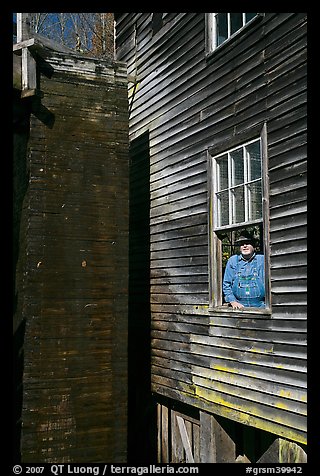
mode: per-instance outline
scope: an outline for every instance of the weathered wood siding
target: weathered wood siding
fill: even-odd
[[[27,162],[28,182],[22,207],[17,293],[18,299],[16,322],[25,322],[23,353],[23,395],[21,445],[21,458],[23,462],[125,462],[127,455],[127,327],[128,273],[128,163],[128,107],[126,70],[121,62],[111,63],[56,53],[42,63],[40,87],[44,95],[40,103],[39,97],[33,100]],[[23,160],[22,153],[17,160]]]
[[[170,398],[301,443],[306,443],[306,44],[306,13],[267,13],[209,58],[205,54],[205,13],[164,14],[163,26],[156,34],[152,34],[152,13],[117,14],[116,39],[118,59],[127,63],[130,78],[129,99],[132,104],[130,119],[130,139],[134,140],[148,130],[150,139],[150,238],[152,337],[152,391]],[[228,313],[209,311],[207,150],[216,145],[227,149],[244,135],[254,134],[265,122],[267,127],[269,175],[270,233],[271,317],[248,313],[232,317]]]

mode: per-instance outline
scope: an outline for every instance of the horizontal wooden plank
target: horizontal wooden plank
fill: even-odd
[[[277,283],[284,280],[285,281],[290,280],[299,279],[303,280],[307,278],[307,266],[306,264],[304,265],[297,266],[295,267],[293,266],[284,270],[281,268],[273,268],[272,271],[271,276],[271,280]]]
[[[171,323],[174,325],[187,324],[192,324],[196,325],[200,324],[206,328],[210,325],[219,332],[221,328],[227,328],[227,332],[232,332],[232,329],[246,329],[254,331],[265,331],[272,330],[280,332],[282,331],[293,332],[306,332],[306,323],[305,318],[298,319],[295,317],[279,320],[277,319],[263,318],[263,316],[249,316],[246,312],[245,316],[235,316],[234,311],[226,311],[222,314],[219,310],[211,311],[207,308],[203,308],[199,307],[196,314],[194,308],[189,309],[190,312],[186,309],[181,310],[178,306],[169,305],[160,307],[153,305],[152,321],[159,321],[159,326],[163,320],[165,325]],[[204,335],[209,333],[204,331]]]
[[[192,304],[196,306],[207,305],[209,300],[208,294],[205,290],[205,292],[199,292],[196,294],[186,294],[182,293],[174,295],[170,293],[166,294],[151,294],[150,301],[152,304],[157,303],[163,303],[167,304],[174,303],[172,304],[180,303],[180,305],[188,305]]]
[[[295,237],[293,237],[289,240],[285,242],[271,242],[272,255],[275,257],[278,255],[281,255],[293,253],[302,253],[307,251],[307,240],[306,238],[302,239],[295,239]]]
[[[278,231],[285,228],[294,228],[294,229],[299,226],[303,227],[305,230],[305,227],[307,223],[307,214],[303,211],[304,212],[293,213],[289,216],[274,218],[270,220],[270,230],[271,234],[274,231]]]
[[[156,376],[175,379],[187,383],[193,383],[209,390],[213,389],[225,394],[239,395],[253,402],[261,402],[262,399],[265,405],[281,405],[283,409],[286,408],[294,413],[299,413],[306,416],[307,409],[306,406],[306,393],[294,387],[287,386],[281,390],[275,382],[258,381],[260,380],[246,377],[241,375],[231,374],[210,369],[210,370],[200,367],[192,366],[192,372],[181,371],[152,364],[152,374]],[[283,403],[279,404],[280,400]]]
[[[208,277],[208,270],[207,266],[203,265],[191,265],[189,266],[186,265],[171,267],[168,269],[165,265],[164,267],[152,268],[150,270],[150,279],[157,278],[164,278],[170,280],[172,276],[174,279],[178,279],[179,276],[181,276],[183,281],[187,276],[190,284],[198,276],[204,276]]]
[[[207,226],[207,213],[194,213],[196,214],[187,217],[185,216],[176,217],[174,220],[172,216],[167,217],[167,220],[164,220],[160,223],[150,226],[151,240],[155,237],[152,236],[159,233],[175,232],[179,232],[179,236],[184,233],[184,230],[193,226]]]
[[[268,158],[269,166],[272,167],[273,165],[273,161],[275,161],[276,166],[281,166],[283,160],[283,163],[286,163],[288,159],[282,160],[284,155],[290,158],[291,154],[295,157],[297,157],[296,152],[301,147],[305,147],[307,143],[307,132],[301,132],[287,137],[287,140],[285,142],[274,139],[273,135],[269,138],[268,151]],[[305,152],[300,156],[305,158]],[[298,160],[301,158],[298,156]],[[293,162],[291,159],[291,163]]]
[[[152,218],[166,216],[171,213],[172,209],[176,212],[184,210],[189,210],[193,207],[203,204],[207,204],[207,192],[202,191],[201,193],[192,195],[192,199],[190,196],[190,189],[185,197],[178,200],[170,201],[169,195],[167,195],[168,201],[163,205],[158,205],[154,206],[151,200],[150,215]]]
[[[150,247],[151,252],[155,252],[168,250],[183,249],[188,249],[189,247],[208,246],[208,238],[206,233],[203,233],[203,228],[202,226],[198,233],[197,231],[195,236],[179,236],[175,238],[170,238],[167,233],[166,239],[151,242]]]
[[[240,411],[244,409],[246,414],[256,417],[263,418],[267,415],[274,422],[288,427],[294,429],[305,430],[306,420],[306,416],[299,413],[286,412],[286,408],[283,409],[279,408],[275,412],[275,404],[270,403],[267,401],[261,402],[261,399],[257,402],[246,399],[246,395],[232,395],[226,392],[222,394],[220,392],[213,389],[208,389],[198,384],[190,385],[175,381],[169,378],[154,376],[152,378],[152,383],[174,388],[181,388],[182,391],[192,394],[196,394],[197,396],[215,404],[219,404],[228,408],[232,411],[236,410]]]
[[[188,240],[194,237],[202,241],[202,236],[207,236],[207,222],[204,216],[200,217],[193,216],[190,224],[190,220],[182,219],[177,223],[171,222],[168,227],[163,226],[163,230],[164,231],[160,232],[159,227],[152,227],[150,237],[151,248],[157,243],[162,246],[168,243],[169,248],[171,240],[178,239]],[[199,242],[197,240],[197,245]]]
[[[194,352],[199,353],[198,349],[202,349],[206,352],[205,347],[201,346],[219,347],[220,348],[232,349],[240,353],[245,352],[269,355],[280,356],[302,359],[306,357],[306,335],[300,340],[294,344],[284,343],[280,336],[278,342],[275,342],[270,338],[264,341],[259,339],[254,339],[254,336],[247,335],[248,333],[243,332],[243,334],[238,336],[236,340],[232,338],[217,336],[212,332],[210,336],[194,335],[189,336],[192,347],[191,351]]]
[[[191,324],[183,322],[173,322],[162,319],[158,320],[153,316],[151,324],[151,328],[155,330],[164,332],[167,337],[161,337],[171,341],[170,332],[177,332],[180,334],[186,333],[192,341],[194,335],[198,335],[206,339],[207,336],[214,336],[221,339],[222,343],[224,338],[231,339],[243,339],[255,341],[272,342],[306,346],[306,328],[302,329],[303,322],[293,333],[292,324],[287,332],[283,331],[284,324],[280,322],[276,329],[272,321],[269,321],[267,327],[265,323],[256,323],[253,325],[248,323],[235,325],[234,321],[220,325],[216,322],[208,328],[206,324],[201,325],[201,318]]]
[[[150,290],[151,295],[159,294],[157,295],[166,294],[177,294],[175,295],[190,293],[198,294],[200,293],[204,294],[208,294],[208,281],[203,283],[195,283],[181,284],[177,284],[169,283],[171,284],[151,285]]]
[[[167,285],[184,284],[188,285],[197,284],[203,283],[207,290],[209,289],[208,276],[207,274],[189,274],[182,276],[172,275],[168,275],[167,276],[165,272],[163,276],[158,275],[157,277],[151,277],[150,282],[151,286],[156,285],[160,286]]]
[[[199,355],[205,355],[212,358],[221,358],[239,361],[246,363],[250,363],[254,365],[262,365],[268,367],[284,368],[288,370],[304,372],[306,368],[306,363],[305,354],[300,358],[293,356],[286,356],[281,353],[278,355],[265,349],[265,350],[257,346],[258,352],[253,347],[252,350],[248,347],[240,350],[236,347],[212,346],[191,342],[195,339],[195,335],[190,343],[182,343],[174,341],[167,341],[160,339],[153,339],[151,344],[153,349],[166,350],[171,349],[171,351],[184,352]]]
[[[171,354],[167,351],[155,349],[152,352],[151,364],[166,368],[197,375],[210,375],[211,369],[219,378],[229,381],[240,379],[247,382],[252,381],[255,389],[260,385],[264,386],[268,386],[268,382],[275,385],[279,389],[279,384],[292,389],[293,393],[299,395],[299,399],[303,400],[306,396],[305,392],[307,387],[307,373],[302,374],[297,377],[296,373],[283,369],[277,369],[258,367],[243,363],[243,362],[232,361],[225,359],[217,359],[213,360],[208,357],[175,352]]]
[[[306,293],[307,291],[307,280],[305,279],[299,279],[296,275],[293,279],[287,280],[282,279],[281,281],[275,280],[271,280],[272,290],[275,294],[280,293],[293,293],[291,292],[300,293]]]
[[[307,306],[307,293],[305,292],[297,292],[299,293],[289,292],[285,293],[280,291],[279,293],[276,292],[272,290],[271,292],[272,294],[272,298],[273,305],[281,304],[282,305],[289,305],[292,307],[296,305],[303,306]]]

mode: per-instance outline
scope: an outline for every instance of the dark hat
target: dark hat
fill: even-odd
[[[242,232],[240,236],[235,240],[234,244],[239,246],[243,244],[244,243],[249,243],[255,246],[256,242],[256,240],[253,235],[249,234],[249,233],[245,231],[243,232]]]

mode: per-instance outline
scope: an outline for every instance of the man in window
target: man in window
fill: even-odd
[[[264,261],[264,256],[255,252],[256,241],[253,236],[244,231],[234,244],[240,246],[240,253],[230,257],[227,263],[223,280],[223,293],[225,297],[225,301],[231,305],[233,309],[242,309],[245,307],[265,307],[265,294]]]

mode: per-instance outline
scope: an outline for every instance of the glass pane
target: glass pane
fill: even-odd
[[[227,17],[227,13],[218,13],[217,18],[216,16],[217,22],[217,46],[224,42],[228,37],[228,28]]]
[[[234,200],[233,205],[234,205],[233,216],[233,223],[239,223],[244,221],[245,219],[244,190],[244,186],[236,187],[233,191]]]
[[[223,190],[228,188],[228,155],[226,154],[217,159],[217,161],[219,174],[218,179],[217,191]]]
[[[230,155],[232,157],[233,161],[233,167],[232,172],[233,170],[232,179],[232,185],[236,185],[244,183],[244,167],[243,152],[243,148],[239,148],[231,152]]]
[[[218,226],[222,226],[230,224],[229,223],[229,195],[228,191],[226,191],[218,194],[217,193],[218,205],[219,216],[218,219]]]
[[[249,171],[249,180],[254,180],[260,178],[261,178],[261,160],[260,145],[260,141],[257,141],[247,146],[246,149],[249,156],[249,162],[250,166]]]
[[[231,35],[237,31],[243,26],[242,21],[242,13],[230,13],[231,25]]]
[[[262,191],[261,180],[258,181],[253,183],[249,186],[251,201],[251,215],[250,220],[258,219],[262,218]]]
[[[245,14],[246,16],[246,22],[247,22],[249,21],[257,15],[257,13],[247,13]]]

